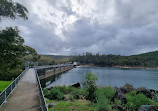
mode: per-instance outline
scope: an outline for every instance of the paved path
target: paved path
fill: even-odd
[[[35,69],[29,69],[18,84],[17,87],[9,97],[7,100],[8,101],[4,104],[3,105],[0,109],[0,111],[41,111],[40,104],[40,100],[38,94],[38,89],[36,81],[36,76],[34,70]]]

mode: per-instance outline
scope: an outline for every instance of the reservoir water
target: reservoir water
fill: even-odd
[[[84,75],[90,72],[94,73],[96,74],[98,78],[97,83],[98,86],[118,86],[118,87],[122,86],[126,83],[132,84],[135,87],[144,87],[158,90],[158,70],[150,69],[128,69],[122,68],[104,67],[76,67],[64,73],[60,74],[54,76],[41,81],[42,83],[42,84],[46,85],[47,88],[54,86],[59,86],[66,85],[66,86],[74,84],[78,82],[81,83],[83,82]]]

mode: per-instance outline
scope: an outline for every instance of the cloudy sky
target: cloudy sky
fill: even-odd
[[[25,44],[30,46],[36,49],[38,53],[43,54],[49,54],[72,55],[81,54],[87,51],[90,52],[104,54],[117,54],[126,55],[137,54],[145,52],[158,50],[158,0],[24,0],[12,0],[23,4],[27,8],[29,12],[28,16],[30,20],[26,21],[21,19],[14,20],[7,20],[3,21],[3,25],[19,26],[21,33],[25,40]]]

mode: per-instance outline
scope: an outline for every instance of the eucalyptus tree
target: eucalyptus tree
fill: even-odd
[[[4,29],[1,28],[0,31],[0,79],[3,80],[11,79],[6,76],[15,71],[12,70],[14,70],[19,66],[21,62],[20,59],[25,53],[26,49],[24,45],[23,46],[24,40],[20,35],[19,32],[18,27],[8,27]],[[19,17],[24,19],[25,20],[29,19],[28,18],[27,14],[28,12],[28,10],[22,5],[18,3],[14,2],[11,0],[0,0],[0,23],[4,21],[5,19],[9,18],[14,19],[19,18]]]

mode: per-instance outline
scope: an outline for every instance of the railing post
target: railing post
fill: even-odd
[[[5,91],[5,102],[7,97],[6,96],[6,88]]]
[[[15,80],[15,87],[17,85],[16,78]]]
[[[11,92],[12,90],[12,83],[11,85]]]
[[[55,69],[57,68],[53,68],[54,72],[55,75]]]

